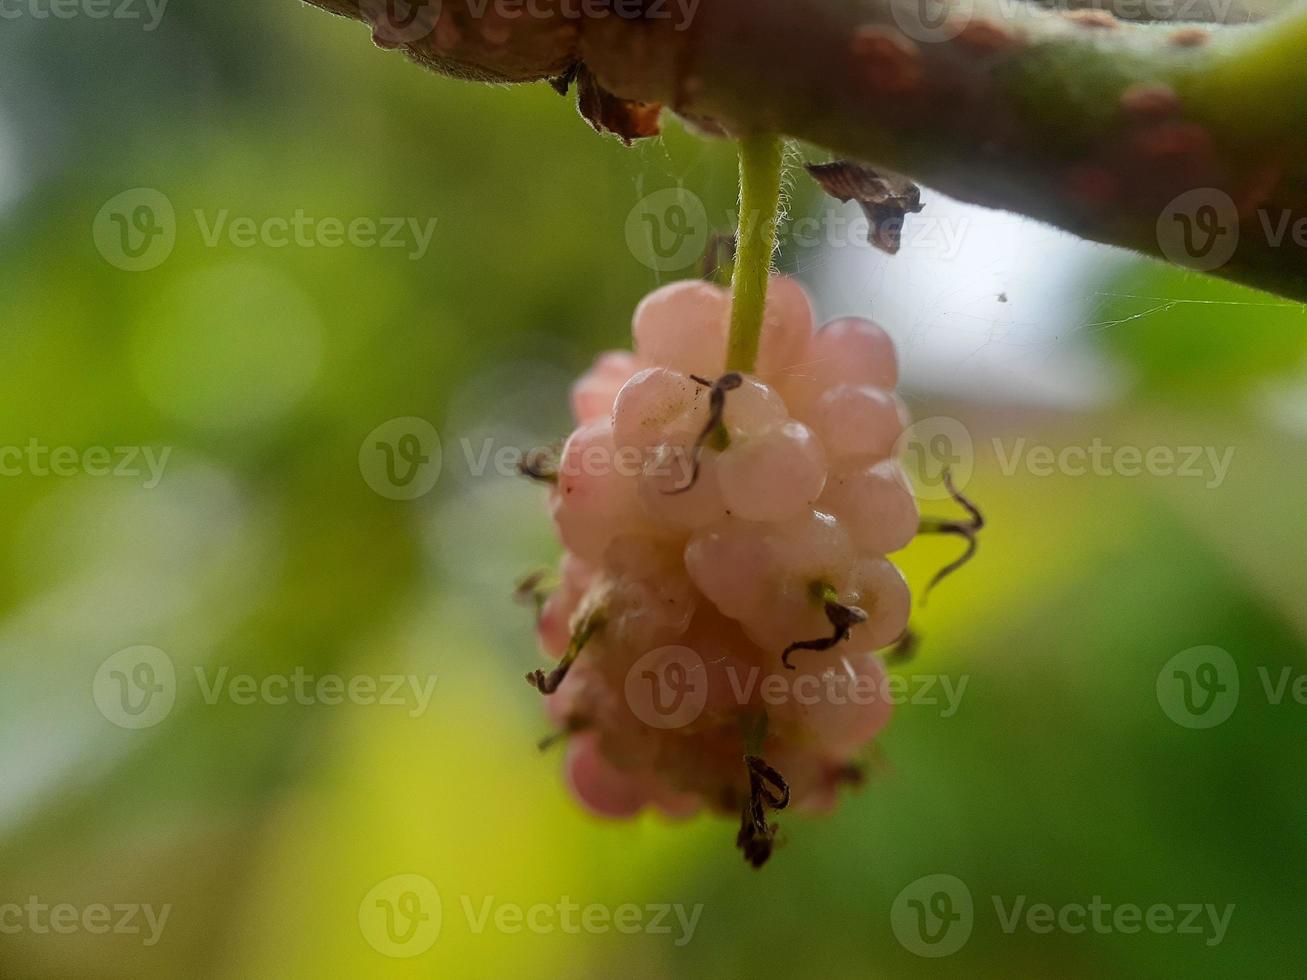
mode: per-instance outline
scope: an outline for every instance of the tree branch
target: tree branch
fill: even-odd
[[[1088,239],[1137,250],[1307,301],[1307,248],[1294,242],[1294,223],[1307,217],[1307,74],[1300,65],[1307,49],[1307,2],[1264,24],[1216,27],[1123,22],[1102,11],[1053,12],[1018,0],[953,0],[948,19],[924,24],[922,0],[540,0],[446,0],[431,24],[399,28],[384,15],[405,0],[310,0],[325,9],[370,22],[379,44],[402,48],[426,67],[462,77],[523,82],[561,75],[582,61],[605,89],[625,99],[662,103],[691,119],[710,119],[733,133],[776,132],[899,171],[954,197],[1044,220]]]

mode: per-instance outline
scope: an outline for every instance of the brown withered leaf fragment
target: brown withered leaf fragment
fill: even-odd
[[[881,173],[863,164],[848,159],[822,164],[807,164],[806,169],[827,194],[843,202],[856,201],[869,221],[868,243],[889,254],[897,254],[900,248],[902,228],[907,214],[921,212],[920,188],[907,178],[889,171]]]
[[[658,136],[660,131],[659,119],[662,107],[661,103],[624,100],[603,89],[583,63],[577,69],[575,77],[578,94],[578,111],[598,133],[615,133],[627,146],[636,139]]]
[[[571,66],[561,75],[551,77],[547,79],[549,85],[561,96],[567,96],[571,85],[576,76],[579,67],[579,63]]]

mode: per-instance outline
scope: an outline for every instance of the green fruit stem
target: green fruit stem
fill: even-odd
[[[728,347],[727,370],[750,373],[754,371],[762,328],[779,212],[784,148],[782,139],[770,134],[744,136],[739,142],[740,202],[736,260],[732,278],[733,299]]]

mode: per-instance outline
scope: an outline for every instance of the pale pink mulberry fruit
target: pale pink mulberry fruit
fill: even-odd
[[[879,651],[906,634],[911,603],[908,586],[886,555],[906,545],[919,530],[916,502],[894,452],[908,418],[894,390],[898,367],[890,337],[870,321],[844,317],[815,332],[809,299],[793,279],[772,278],[755,374],[726,373],[730,292],[705,282],[680,282],[658,289],[640,303],[634,315],[634,352],[604,352],[574,386],[571,404],[578,428],[565,442],[551,478],[550,509],[564,548],[557,587],[540,606],[540,644],[559,665],[528,677],[546,695],[552,720],[570,736],[566,757],[567,782],[584,807],[606,817],[629,817],[648,807],[681,818],[703,808],[742,815],[738,844],[755,866],[767,860],[775,831],[764,811],[790,805],[814,811],[832,807],[839,785],[856,777],[860,755],[890,718]]]

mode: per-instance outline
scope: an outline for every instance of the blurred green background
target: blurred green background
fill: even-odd
[[[899,341],[914,415],[962,419],[976,444],[970,491],[990,518],[979,559],[916,615],[926,644],[901,675],[967,679],[959,710],[905,704],[879,742],[870,781],[827,819],[781,816],[785,845],[761,874],[743,866],[728,821],[601,823],[579,810],[559,779],[560,756],[534,749],[548,724],[522,672],[539,664],[528,614],[509,601],[516,576],[556,556],[539,491],[505,475],[476,474],[462,446],[537,446],[566,432],[566,386],[600,348],[624,345],[630,309],[667,277],[626,247],[626,216],[648,192],[684,186],[723,232],[736,194],[732,148],[679,131],[629,150],[597,136],[545,85],[511,91],[434,78],[370,45],[362,27],[290,3],[169,7],[155,31],[121,19],[7,19],[0,39],[0,446],[169,448],[162,478],[6,473],[0,483],[0,903],[169,906],[157,943],[140,934],[39,931],[0,916],[0,977],[631,976],[1295,976],[1307,846],[1304,705],[1265,690],[1305,670],[1303,308],[1089,247],[1069,246],[1061,291],[1022,313],[1022,289],[1044,283],[1043,259],[1028,241],[981,274],[939,261],[786,245],[780,261],[810,284],[827,314],[868,304],[890,280],[914,284],[881,318]],[[437,677],[428,710],[373,704],[206,704],[195,668],[211,673]],[[299,209],[314,217],[437,219],[428,250],[205,242],[214,216],[290,217]],[[1003,930],[999,903],[1235,906],[1221,943],[1185,933]],[[1235,448],[1225,479],[1003,471],[1013,445]],[[558,903],[703,906],[691,937],[643,932],[478,927],[465,910]],[[405,416],[429,419],[445,446],[439,482],[416,500],[388,500],[365,480],[359,449],[377,426]],[[895,896],[929,874],[955,875],[976,903],[971,938],[950,957],[921,959],[895,938]],[[376,884],[406,873],[428,878],[444,900],[440,937],[420,956],[393,959],[374,948],[359,913]],[[96,705],[106,657],[139,644],[164,650],[176,670],[177,703],[157,725],[124,729]],[[132,273],[104,257],[97,214],[116,194],[156,189],[175,208],[175,249],[156,266]],[[1229,720],[1202,730],[1176,722],[1164,665],[1183,650],[1208,644],[1229,651],[1241,686]],[[1060,382],[1052,360],[1075,362],[1103,391],[1072,406],[1034,397],[1009,369],[1008,355]],[[915,588],[956,551],[956,542],[920,541],[902,559]],[[825,207],[796,177],[796,214]]]

